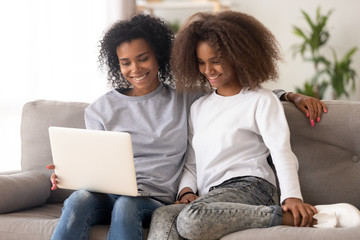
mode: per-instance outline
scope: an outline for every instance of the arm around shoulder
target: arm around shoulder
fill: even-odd
[[[291,102],[296,105],[297,108],[301,111],[309,118],[310,124],[313,127],[316,123],[320,121],[323,113],[327,113],[327,108],[325,104],[320,100],[316,98],[308,96],[298,93],[291,92],[287,92],[280,97],[281,100],[285,100]]]

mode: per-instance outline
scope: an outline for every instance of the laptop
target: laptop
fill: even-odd
[[[55,127],[51,126],[49,129],[50,142],[52,155],[58,182],[57,184],[59,188],[70,189],[75,190],[84,189],[95,192],[132,196],[162,197],[169,196],[169,194],[159,193],[149,193],[138,190],[137,185],[131,138],[130,133],[109,131],[93,130],[75,128]]]

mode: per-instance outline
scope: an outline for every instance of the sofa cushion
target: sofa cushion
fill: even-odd
[[[360,227],[352,228],[321,228],[298,227],[280,226],[268,228],[258,229],[251,229],[232,233],[220,239],[223,240],[275,240],[302,240],[307,239],[320,240],[324,239],[329,240],[337,240],[341,239],[352,240],[358,240],[360,235]]]
[[[0,215],[0,239],[15,240],[19,239],[26,240],[46,240],[50,239],[53,232],[57,224],[59,217],[61,213],[62,204],[46,204],[41,207],[30,209],[23,211],[5,214]]]
[[[22,144],[21,148],[22,152],[21,166],[23,171],[33,170],[42,171],[50,176],[51,172],[46,169],[45,166],[52,163],[52,158],[50,148],[50,144],[48,130],[49,126],[57,126],[81,128],[85,128],[84,117],[84,110],[88,104],[86,103],[65,102],[53,101],[39,100],[37,101],[29,102],[24,105],[22,113],[21,130],[21,138]]]
[[[0,175],[0,190],[1,194],[0,201],[0,213],[4,213],[21,210],[32,207],[39,206],[45,203],[47,199],[50,195],[50,182],[47,176],[40,172],[31,171],[7,175]]]
[[[22,113],[21,130],[21,148],[22,152],[21,156],[21,167],[23,171],[29,171],[33,170],[40,171],[47,175],[49,179],[52,172],[48,170],[44,167],[52,163],[52,158],[48,130],[49,126],[55,126],[81,128],[85,128],[84,115],[84,110],[88,105],[87,103],[75,102],[66,102],[42,100],[29,102],[24,105]],[[61,189],[52,192],[49,202],[62,202],[72,192]]]
[[[62,204],[46,204],[41,207],[29,209],[24,211],[5,214],[0,215],[0,239],[12,240],[16,240],[20,239],[25,240],[46,240],[50,239],[55,228],[58,222],[59,218],[61,214]],[[109,225],[97,225],[90,229],[90,233],[89,240],[105,240],[109,229]]]
[[[315,205],[322,204],[328,204],[345,202],[353,205],[360,209],[360,187],[360,136],[360,102],[340,101],[329,101],[324,101],[328,109],[328,113],[324,113],[320,122],[313,127],[310,127],[309,121],[292,103],[284,103],[285,111],[289,125],[291,134],[291,142],[292,148],[299,161],[299,175],[301,188],[305,202]]]

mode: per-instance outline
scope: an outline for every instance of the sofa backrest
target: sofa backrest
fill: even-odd
[[[52,164],[52,158],[49,139],[48,128],[50,126],[56,126],[80,128],[85,128],[84,117],[84,109],[87,107],[88,103],[53,101],[39,100],[37,101],[29,102],[25,104],[22,111],[21,132],[21,165],[22,171],[40,171],[49,177],[49,183],[52,171],[45,169],[47,165]],[[49,201],[52,202],[60,202],[69,195],[71,191],[57,190],[52,192]]]
[[[351,203],[360,209],[360,102],[342,101],[324,101],[328,108],[328,113],[324,113],[320,122],[311,127],[305,115],[292,104],[287,102],[283,103],[291,134],[291,140],[292,148],[299,160],[299,175],[304,201],[314,205],[344,202]],[[84,103],[49,101],[40,100],[24,104],[21,129],[22,147],[22,158],[21,163],[23,171],[39,170],[50,177],[51,172],[44,167],[52,162],[48,132],[48,126],[60,126],[80,128],[84,128],[84,110],[89,104]],[[52,192],[49,202],[61,202],[69,195],[70,191],[57,190]]]
[[[332,101],[324,101],[328,109],[328,113],[324,113],[320,122],[311,127],[308,120],[305,115],[298,110],[293,104],[285,102],[284,107],[288,122],[291,134],[291,140],[292,148],[299,161],[299,175],[304,201],[314,205],[319,204],[327,204],[343,202],[350,203],[360,209],[360,120],[360,102],[344,101],[334,100]]]

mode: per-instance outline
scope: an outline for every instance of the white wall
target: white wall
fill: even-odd
[[[304,63],[299,56],[294,59],[292,55],[291,45],[301,42],[292,32],[292,26],[308,27],[300,11],[302,9],[309,13],[314,18],[316,9],[320,5],[323,14],[332,9],[334,10],[327,24],[331,36],[327,46],[334,48],[339,56],[343,56],[349,49],[355,46],[359,48],[354,57],[353,67],[360,76],[360,31],[357,29],[360,22],[360,1],[356,0],[290,0],[220,0],[220,1],[233,3],[231,9],[244,12],[254,16],[270,29],[280,43],[284,57],[284,62],[279,65],[281,75],[279,81],[275,83],[265,84],[269,88],[281,88],[290,91],[295,91],[296,86],[302,87],[306,79],[311,78],[313,71],[312,63]],[[155,13],[167,20],[172,21],[179,19],[181,23],[189,16],[197,11],[203,11],[207,9],[188,9],[190,10],[156,11]],[[360,100],[359,86],[356,92],[352,93],[349,100]],[[358,77],[357,86],[360,83]],[[175,1],[173,0],[164,0],[167,1]],[[324,54],[331,54],[329,52]]]
[[[98,70],[97,62],[98,50],[98,43],[109,24],[114,21],[119,19],[119,0],[1,0],[0,5],[0,133],[0,171],[20,169],[20,115],[23,104],[28,101],[42,99],[69,101],[79,101],[90,102],[108,90],[105,75]]]
[[[253,15],[265,24],[274,34],[278,39],[283,50],[285,58],[285,62],[280,65],[281,77],[279,83],[270,85],[270,87],[283,88],[290,91],[295,90],[295,86],[303,86],[304,81],[312,76],[313,70],[311,63],[304,63],[299,56],[295,59],[292,56],[291,46],[295,43],[299,43],[300,39],[292,33],[292,25],[307,27],[304,18],[300,12],[300,8],[304,10],[314,18],[317,6],[320,6],[323,14],[328,12],[331,8],[334,10],[327,24],[330,34],[328,46],[334,48],[340,58],[351,48],[355,46],[359,48],[354,58],[353,66],[360,75],[360,31],[356,30],[358,22],[360,24],[360,16],[358,12],[360,9],[360,2],[357,0],[344,0],[340,1],[334,0],[304,0],[300,1],[290,0],[274,0],[268,1],[264,0],[246,1],[238,1],[237,8]],[[360,96],[358,90],[351,94],[350,100],[359,100]],[[330,50],[324,53],[332,57]],[[325,98],[330,98],[329,93]],[[359,85],[359,78],[356,83]]]

